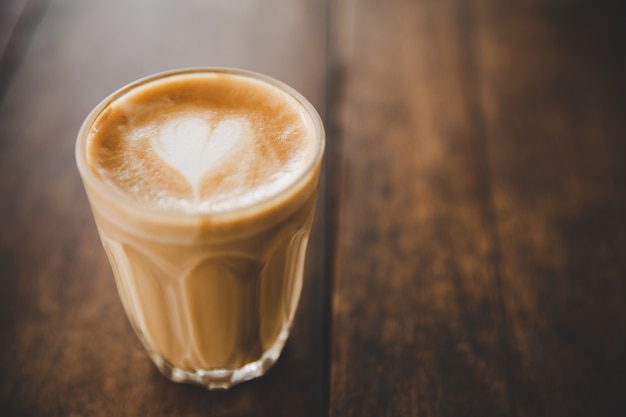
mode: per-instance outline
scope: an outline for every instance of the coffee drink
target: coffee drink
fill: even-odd
[[[91,112],[79,133],[76,150],[77,162],[106,253],[112,266],[120,298],[131,323],[157,368],[174,381],[199,383],[209,388],[223,388],[263,374],[277,359],[286,340],[300,296],[305,252],[314,212],[324,141],[323,129],[318,114],[302,96],[280,82],[258,74],[230,69],[191,69],[160,74],[135,82],[110,96]]]

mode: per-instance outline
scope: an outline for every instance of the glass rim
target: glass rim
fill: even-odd
[[[290,191],[297,191],[309,178],[322,159],[325,147],[325,131],[320,115],[312,104],[299,92],[287,84],[272,77],[253,71],[229,67],[190,67],[159,72],[140,78],[121,87],[103,99],[90,111],[79,129],[75,146],[75,159],[82,181],[101,197],[139,215],[180,221],[200,219],[218,222],[238,219],[246,216],[246,213],[261,211],[264,207],[271,208],[287,197]],[[141,201],[122,192],[109,185],[88,166],[87,157],[87,144],[91,128],[101,114],[111,105],[123,96],[151,83],[168,78],[195,74],[225,74],[241,77],[259,82],[280,90],[296,101],[309,119],[312,126],[316,142],[312,156],[303,168],[301,173],[281,189],[258,201],[244,206],[222,211],[206,212],[159,207],[147,201]]]

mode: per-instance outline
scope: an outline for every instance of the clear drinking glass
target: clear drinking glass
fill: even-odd
[[[259,74],[240,70],[207,68],[182,70],[154,75],[129,84],[102,101],[88,116],[80,129],[76,145],[76,159],[101,240],[111,265],[121,301],[131,324],[151,359],[162,373],[173,381],[199,384],[209,388],[227,388],[237,383],[260,376],[278,359],[289,333],[301,292],[306,248],[314,213],[325,138],[321,120],[312,105],[296,91],[280,82]],[[214,72],[250,78],[280,89],[295,99],[294,103],[311,123],[311,140],[315,142],[315,151],[304,173],[278,194],[249,206],[212,214],[193,214],[159,208],[116,192],[90,168],[87,158],[87,140],[94,123],[112,104],[129,92],[165,78],[198,73]]]

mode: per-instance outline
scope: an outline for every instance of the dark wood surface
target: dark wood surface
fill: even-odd
[[[623,2],[455,0],[176,1],[3,0],[0,11],[0,416],[202,416],[626,416],[626,16]],[[266,376],[221,393],[166,381],[149,361],[126,319],[74,164],[73,147],[79,124],[101,98],[129,81],[154,72],[188,66],[234,66],[263,72],[289,83],[310,99],[324,117],[328,138],[322,191],[309,252],[305,284],[292,335],[279,362]]]

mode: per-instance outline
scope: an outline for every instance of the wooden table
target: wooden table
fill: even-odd
[[[623,2],[458,0],[306,0],[186,1],[152,0],[6,0],[1,3],[0,34],[0,415],[5,416],[602,416],[626,416],[626,9]],[[262,72],[287,82],[307,96],[324,116],[328,139],[322,193],[309,252],[305,286],[292,335],[278,364],[264,377],[221,393],[169,382],[150,363],[124,315],[74,162],[73,149],[78,127],[91,108],[107,94],[138,77],[163,70],[190,66],[235,66]]]

